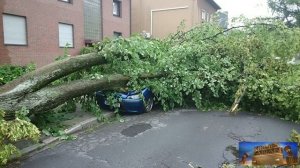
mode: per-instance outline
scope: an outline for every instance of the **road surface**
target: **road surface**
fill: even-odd
[[[215,168],[227,161],[232,162],[236,161],[237,150],[239,141],[286,141],[292,129],[300,131],[300,125],[270,117],[240,113],[236,116],[230,116],[223,112],[200,112],[190,109],[172,110],[167,113],[156,111],[140,115],[136,115],[124,116],[124,122],[117,121],[103,125],[92,131],[87,131],[80,134],[76,141],[66,141],[39,153],[27,159],[20,161],[19,165],[14,165],[14,167],[27,168],[190,168],[194,167]]]

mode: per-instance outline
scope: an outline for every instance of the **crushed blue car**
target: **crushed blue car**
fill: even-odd
[[[118,107],[122,112],[137,113],[150,112],[153,106],[153,103],[154,95],[149,88],[145,88],[140,91],[131,91],[119,93],[115,93],[115,98],[119,100],[117,105],[115,106]],[[96,93],[96,99],[99,106],[104,109],[111,109],[111,107],[108,102],[106,96],[103,92],[99,91],[97,92]]]

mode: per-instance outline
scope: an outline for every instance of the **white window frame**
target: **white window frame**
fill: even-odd
[[[74,48],[74,25],[72,24],[63,23],[59,22],[58,26],[59,36],[58,41],[59,39],[59,47],[63,48],[67,47],[70,48]],[[72,30],[71,28],[71,32],[72,38],[71,36],[71,41],[70,43],[68,42],[65,43],[66,40],[61,39],[63,34],[62,35],[63,31],[62,29],[61,31],[61,26],[71,26]],[[68,46],[65,45],[69,44],[68,45]]]
[[[3,41],[4,45],[11,45],[26,46],[28,45],[27,34],[27,20],[25,16],[14,15],[5,13],[4,12],[2,16],[3,22]],[[10,17],[12,20],[13,18],[15,19],[17,18],[22,19],[21,22],[17,23],[14,24],[16,25],[12,25],[13,23],[7,19]]]

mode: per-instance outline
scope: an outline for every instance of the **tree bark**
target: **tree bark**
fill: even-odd
[[[4,110],[8,113],[10,113],[20,109],[22,105],[27,108],[28,107],[32,107],[28,104],[24,103],[24,101],[34,95],[46,90],[42,88],[44,88],[48,85],[54,81],[66,76],[77,71],[97,65],[99,65],[107,63],[104,57],[95,53],[89,53],[91,54],[86,54],[73,57],[63,60],[55,62],[34,71],[26,74],[19,78],[1,87],[0,88],[0,109]],[[40,101],[37,98],[36,101],[30,100],[31,103],[35,104]]]
[[[20,97],[32,92],[36,91],[46,86],[52,82],[63,77],[68,75],[72,73],[92,66],[106,63],[105,58],[95,53],[87,54],[69,58],[65,60],[59,61],[48,65],[27,74],[5,85],[0,88],[0,102],[10,97]]]
[[[32,113],[45,112],[50,110],[62,104],[68,100],[78,97],[82,95],[92,93],[101,90],[106,90],[118,87],[125,87],[130,78],[122,75],[117,74],[113,75],[105,76],[100,79],[92,80],[79,80],[64,84],[59,86],[51,87],[47,87],[26,96],[25,96],[23,100],[17,104],[17,106],[11,108],[19,109],[25,107]]]

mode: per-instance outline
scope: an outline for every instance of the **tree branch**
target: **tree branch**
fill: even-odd
[[[257,23],[259,24],[244,25],[232,27],[224,30],[218,33],[208,37],[202,39],[200,39],[204,41],[205,40],[209,40],[214,38],[225,33],[234,29],[245,28],[247,28],[251,26],[257,25],[270,26],[277,26],[273,24],[261,23]]]

